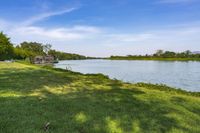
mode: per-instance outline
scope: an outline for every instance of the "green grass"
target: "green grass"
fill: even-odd
[[[1,63],[0,64],[0,133],[41,133],[45,132],[56,133],[140,133],[179,133],[183,132],[190,133],[196,133],[200,132],[200,98],[198,93],[188,93],[183,91],[177,90],[161,85],[154,85],[141,83],[135,84],[126,83],[116,80],[111,80],[106,76],[99,74],[89,74],[85,75],[78,73],[47,67],[42,67],[18,63]],[[50,123],[49,128],[44,132],[44,125],[49,122]]]

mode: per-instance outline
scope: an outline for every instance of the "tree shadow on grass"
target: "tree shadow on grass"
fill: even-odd
[[[72,92],[64,95],[58,95],[52,94],[48,92],[43,91],[48,97],[41,99],[37,97],[23,97],[13,98],[15,97],[0,98],[0,114],[2,117],[0,121],[1,127],[1,131],[9,133],[14,132],[44,132],[43,127],[45,123],[50,122],[50,127],[49,132],[62,133],[70,132],[75,133],[99,133],[122,132],[126,133],[131,132],[144,132],[148,133],[155,132],[168,132],[175,128],[181,131],[190,132],[194,132],[185,128],[178,124],[176,120],[167,116],[167,114],[175,110],[166,106],[164,101],[150,101],[146,102],[137,98],[137,96],[145,94],[143,91],[135,89],[130,89],[116,88],[108,90],[85,90]]]
[[[180,106],[186,110],[198,116],[200,116],[200,109],[198,105],[200,104],[196,103],[189,104],[187,100],[181,97],[175,96],[174,95],[171,99],[171,102],[175,104]],[[199,123],[200,125],[200,122]]]
[[[37,89],[41,89],[42,87],[47,86],[56,87],[69,84],[74,81],[78,78],[68,73],[63,74],[56,71],[51,71],[47,69],[41,69],[25,68],[21,69],[13,68],[3,68],[5,69],[1,69],[0,76],[0,91],[5,91],[3,92],[9,91],[13,91],[23,93],[25,94],[29,92],[33,91]]]
[[[6,91],[11,90],[13,91],[25,93],[36,90],[36,89],[40,89],[45,86],[53,87],[57,87],[67,85],[74,83],[81,83],[87,86],[93,85],[97,85],[101,84],[104,85],[111,82],[117,84],[111,80],[106,76],[102,74],[88,74],[84,75],[80,73],[59,69],[54,69],[50,68],[44,69],[45,68],[40,69],[28,68],[29,67],[21,69],[17,68],[1,68],[0,71],[0,91]]]

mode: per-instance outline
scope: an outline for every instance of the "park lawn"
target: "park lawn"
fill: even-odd
[[[116,80],[112,80],[105,76],[100,74],[90,74],[84,75],[82,74],[59,69],[55,69],[48,67],[42,67],[17,63],[6,63],[0,62],[0,133],[41,133],[45,132],[56,133],[140,133],[179,133],[183,132],[188,133],[196,133],[200,132],[200,97],[194,93],[188,93],[174,90],[164,86],[145,84],[134,84],[126,83]],[[49,126],[44,126],[50,122]]]

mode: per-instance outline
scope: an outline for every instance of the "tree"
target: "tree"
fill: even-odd
[[[59,53],[55,50],[50,50],[49,49],[48,54],[52,56],[56,59],[60,57],[58,57],[59,55]]]
[[[10,41],[10,37],[9,39],[3,32],[0,32],[0,60],[5,60],[12,59],[14,53],[13,50],[13,46]]]
[[[172,58],[176,57],[176,53],[175,52],[167,51],[161,55],[163,56],[161,57],[168,58]]]
[[[49,44],[45,44],[47,45],[43,45],[43,49],[46,54],[48,54],[48,53],[51,49],[52,46]]]
[[[17,59],[25,59],[31,57],[35,56],[34,55],[33,53],[18,47],[14,48],[14,58]]]
[[[186,50],[185,53],[187,57],[193,53],[189,50]]]
[[[35,42],[24,42],[20,44],[20,48],[23,48],[21,49],[26,50],[35,54],[36,55],[44,55],[45,54],[43,49],[43,47],[44,49],[43,44]]]
[[[155,56],[160,56],[165,52],[162,50],[157,50],[155,54],[157,55]]]
[[[88,58],[82,55],[74,54],[73,54],[62,52],[54,50],[49,50],[48,53],[49,55],[54,56],[55,59],[64,60],[72,60],[75,59],[73,60],[82,59],[86,59]]]

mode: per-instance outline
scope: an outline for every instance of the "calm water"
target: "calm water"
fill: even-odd
[[[99,60],[75,60],[69,61],[61,61],[57,64],[54,67],[66,69],[66,67],[70,68],[71,70],[83,73],[102,73],[109,76],[110,78],[114,78],[125,81],[132,82],[137,82],[158,83],[162,83],[167,85],[170,86],[187,90],[192,91],[200,91],[200,62],[183,62],[161,61],[121,61]]]

